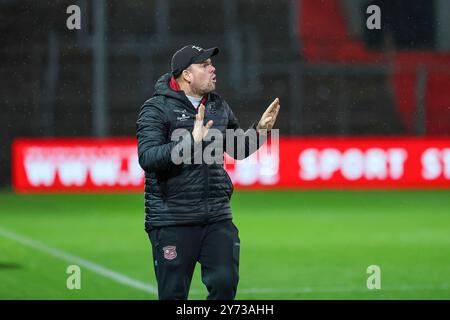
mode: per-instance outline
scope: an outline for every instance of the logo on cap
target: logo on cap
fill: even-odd
[[[192,48],[198,50],[198,51],[202,51],[204,50],[200,47],[198,46],[192,46]]]

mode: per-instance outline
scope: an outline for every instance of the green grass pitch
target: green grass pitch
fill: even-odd
[[[237,299],[450,299],[450,194],[449,190],[409,191],[324,191],[235,191],[232,202],[234,220],[240,231],[241,245],[240,276]],[[157,299],[151,289],[156,285],[152,263],[149,241],[143,229],[143,194],[69,194],[17,195],[6,190],[0,194],[0,299]],[[81,265],[81,290],[70,290],[66,288],[67,266],[80,262],[73,257],[115,273],[106,276],[94,268]],[[378,265],[381,269],[381,290],[369,290],[366,285],[369,265]],[[200,279],[200,268],[196,267],[189,299],[204,299],[207,293]],[[120,281],[122,275],[127,281]]]

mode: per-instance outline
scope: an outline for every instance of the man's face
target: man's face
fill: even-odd
[[[215,68],[212,64],[211,59],[207,59],[207,60],[201,63],[192,64],[186,69],[190,74],[190,82],[191,90],[195,93],[199,95],[204,95],[214,90],[215,90],[216,77],[215,72]]]

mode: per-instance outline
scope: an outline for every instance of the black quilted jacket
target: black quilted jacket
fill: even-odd
[[[147,231],[154,227],[174,225],[204,224],[232,218],[230,199],[233,192],[233,185],[222,164],[174,164],[171,159],[171,152],[176,148],[181,148],[184,143],[190,143],[196,114],[196,110],[182,91],[174,91],[169,87],[170,74],[165,74],[156,83],[154,96],[143,104],[137,122],[138,153],[140,166],[145,170],[145,227]],[[205,124],[210,120],[214,121],[213,128],[221,130],[224,134],[226,129],[239,129],[239,124],[227,103],[217,93],[210,93],[205,108]],[[178,128],[186,128],[189,133],[180,141],[171,141],[172,131]],[[247,147],[244,157],[248,156],[250,152]],[[207,145],[203,141],[203,148]],[[257,140],[262,140],[255,135]]]

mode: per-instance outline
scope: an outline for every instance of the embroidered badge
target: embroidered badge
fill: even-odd
[[[185,121],[191,118],[183,113],[180,117],[177,117],[177,120],[180,121]]]
[[[212,101],[209,105],[209,112],[212,114],[216,114],[217,110],[216,109],[214,101],[213,103]]]
[[[164,258],[168,260],[172,260],[176,258],[177,257],[176,246],[166,246],[162,248],[164,253]]]

